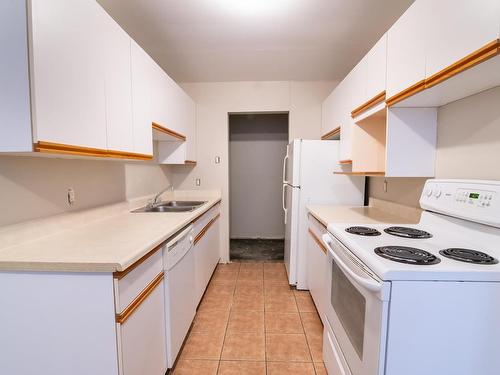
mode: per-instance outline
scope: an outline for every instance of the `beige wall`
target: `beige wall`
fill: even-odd
[[[500,180],[500,86],[452,103],[442,107],[438,111],[438,128],[436,170],[436,178],[460,178]],[[383,188],[384,178],[370,178],[370,196],[403,204],[417,207],[419,198],[425,179],[388,179],[388,191],[384,192]]]
[[[117,161],[81,159],[62,159],[43,157],[7,156],[0,156],[0,226],[37,218],[119,202],[131,198],[152,194],[168,184],[170,179],[168,168],[156,165],[152,162],[140,162],[128,163]],[[71,207],[67,201],[67,191],[70,187],[74,189],[76,194],[76,203]]]
[[[330,82],[283,82],[231,82],[209,83],[189,83],[181,85],[197,103],[197,166],[188,171],[184,169],[174,168],[174,181],[176,186],[185,189],[196,189],[195,183],[196,177],[201,179],[201,189],[222,189],[221,245],[221,254],[223,262],[228,259],[229,251],[229,209],[228,200],[229,196],[228,149],[228,113],[235,112],[275,112],[290,111],[290,125],[289,132],[290,138],[319,138],[321,125],[321,104],[326,96],[330,93],[336,83]],[[221,164],[215,164],[214,160],[216,156],[221,156]]]

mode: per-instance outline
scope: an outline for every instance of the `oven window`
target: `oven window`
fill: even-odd
[[[364,297],[352,284],[333,260],[332,264],[331,297],[331,303],[347,335],[361,360],[363,357],[363,349],[366,301]]]

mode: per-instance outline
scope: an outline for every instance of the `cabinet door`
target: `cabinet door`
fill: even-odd
[[[32,0],[32,93],[34,109],[34,140],[96,148],[106,149],[105,78],[105,36],[106,30],[104,12],[97,2],[84,0]]]
[[[311,217],[309,219],[309,230],[307,242],[307,273],[309,289],[322,321],[325,310],[326,299],[327,271],[328,264],[327,257],[323,247],[322,247],[316,242],[321,240],[322,234],[326,233],[326,228],[322,227],[316,220]]]
[[[196,298],[198,304],[205,290],[215,268],[220,258],[220,253],[219,249],[220,245],[219,234],[219,220],[215,220],[204,234],[194,246],[195,262]]]
[[[0,80],[1,84],[0,93],[0,152],[25,152],[32,151],[33,145],[31,126],[28,50],[28,40],[26,19],[27,9],[27,3],[22,1],[2,1],[0,5]]]
[[[429,35],[426,54],[426,77],[429,77],[495,40],[499,38],[499,26],[500,0],[441,0],[433,2],[428,15],[427,25],[429,25]]]
[[[387,56],[387,34],[384,35],[374,46],[368,53],[365,58],[366,60],[366,66],[364,72],[365,99],[367,101],[371,99],[382,92],[386,89],[386,78]]]
[[[154,62],[150,72],[151,78],[151,102],[152,120],[160,125],[164,127],[171,128],[171,125],[168,124],[169,118],[167,110],[168,94],[168,83],[169,85],[168,77],[164,71]]]
[[[186,94],[184,94],[184,119],[185,125],[186,145],[186,159],[189,160],[196,161],[196,106],[194,101]]]
[[[132,107],[131,78],[131,39],[128,35],[109,15],[105,14],[106,18],[106,32],[103,37],[106,38],[106,109],[107,137],[107,149],[111,150],[129,152],[134,152],[134,141]]]
[[[178,86],[176,82],[167,75],[166,76],[166,90],[167,94],[166,98],[167,118],[168,128],[173,130],[181,134],[186,135],[186,131],[185,118],[184,114],[185,112],[185,97],[186,95],[182,89]]]
[[[131,74],[133,125],[133,130],[134,152],[137,153],[151,155],[153,154],[152,125],[151,98],[151,75],[154,68],[154,63],[147,53],[133,40],[131,42]]]
[[[363,86],[362,66],[358,64],[346,77],[343,82],[339,92],[340,98],[339,108],[341,129],[341,137],[340,158],[341,160],[352,159],[352,129],[354,125],[354,121],[351,116],[351,111],[361,103]]]
[[[387,99],[415,84],[425,79],[425,59],[426,29],[429,5],[430,0],[417,0],[411,6],[389,30],[387,37]]]
[[[124,323],[118,324],[119,344],[121,351],[121,373],[124,375],[164,375],[167,369],[166,360],[165,317],[164,300],[164,285],[162,281],[128,318]]]
[[[338,113],[337,109],[338,107],[338,92],[340,83],[325,100],[322,105],[322,114],[321,131],[321,135],[328,133],[336,127],[340,125],[337,120],[336,116]]]

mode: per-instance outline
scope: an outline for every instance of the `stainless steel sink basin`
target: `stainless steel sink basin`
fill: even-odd
[[[156,207],[197,207],[202,205],[207,202],[203,201],[166,201],[168,202],[163,202],[156,205]]]
[[[207,202],[203,201],[168,201],[166,202],[162,202],[151,207],[147,206],[131,211],[134,213],[147,212],[189,212],[194,210],[198,207]]]

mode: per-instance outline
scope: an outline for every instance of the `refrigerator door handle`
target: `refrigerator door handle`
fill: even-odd
[[[287,153],[285,157],[284,156],[283,165],[283,183],[285,184],[287,183],[286,178],[286,173],[287,161],[289,157],[288,154],[288,146],[287,148]]]
[[[284,213],[284,224],[288,223],[287,222],[287,210],[285,201],[286,189],[287,185],[285,184],[283,184],[282,189],[282,206]]]

